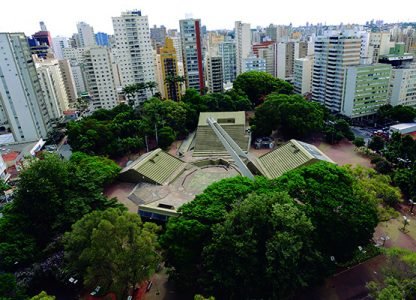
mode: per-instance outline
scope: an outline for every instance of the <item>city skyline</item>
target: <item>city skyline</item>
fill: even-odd
[[[40,7],[36,2],[25,0],[21,1],[8,2],[0,12],[0,32],[23,32],[28,36],[39,30],[39,21],[44,21],[53,36],[71,36],[76,30],[76,23],[83,21],[93,26],[95,32],[101,32],[113,33],[111,18],[118,15],[122,12],[133,9],[140,9],[144,15],[149,17],[149,25],[164,25],[168,28],[179,29],[179,20],[189,17],[200,18],[202,22],[209,30],[222,29],[233,29],[235,21],[240,20],[254,26],[267,26],[272,23],[298,26],[303,25],[307,22],[314,24],[321,23],[332,25],[357,23],[362,24],[372,19],[388,22],[400,22],[415,21],[413,13],[416,8],[416,2],[409,0],[402,1],[401,6],[406,8],[400,12],[400,17],[387,6],[374,6],[374,4],[356,0],[350,1],[346,7],[333,6],[328,0],[306,1],[299,1],[295,7],[291,3],[279,4],[271,0],[264,1],[261,6],[233,1],[225,1],[213,0],[205,5],[196,2],[186,3],[182,1],[173,2],[164,0],[157,2],[146,0],[139,3],[132,0],[124,0],[108,3],[104,6],[98,6],[103,2],[74,0],[70,2],[62,2],[56,5],[56,1],[45,0]],[[19,22],[16,21],[15,11],[19,11]],[[23,5],[25,11],[20,11]]]

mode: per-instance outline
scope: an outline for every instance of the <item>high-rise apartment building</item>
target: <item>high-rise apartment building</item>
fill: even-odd
[[[185,19],[179,21],[180,25],[180,31],[182,46],[182,58],[184,66],[186,84],[187,88],[194,88],[202,92],[205,87],[203,64],[202,38],[201,27],[201,23],[200,19]]]
[[[236,52],[236,64],[237,62],[236,71],[237,76],[243,72],[245,62],[243,61],[251,54],[251,35],[250,24],[246,23],[242,23],[239,21],[235,21],[235,30]]]
[[[315,55],[312,82],[312,100],[316,101],[325,106],[333,112],[341,112],[343,84],[344,82],[344,70],[346,66],[359,65],[360,61],[361,43],[361,39],[354,36],[350,36],[337,33],[326,36],[320,36],[316,38],[314,47]]]
[[[155,24],[151,29],[150,27],[150,35],[152,42],[153,40],[154,45],[163,46],[167,35],[166,27],[163,25],[162,25],[159,27],[158,28]]]
[[[62,116],[64,111],[68,110],[69,104],[68,98],[63,78],[59,64],[58,60],[50,57],[43,59],[34,56],[35,65],[46,105],[49,115],[53,119],[58,119]]]
[[[117,104],[117,94],[114,79],[109,49],[105,47],[100,47],[96,46],[85,51],[84,56],[84,62],[83,67],[85,74],[88,91],[91,97],[92,109],[101,109],[99,108],[109,109],[114,108]]]
[[[345,68],[344,82],[342,108],[341,113],[350,118],[357,118],[364,117],[376,114],[376,113],[380,107],[388,103],[388,94],[390,78],[392,68],[390,65],[382,64],[374,64],[372,65],[366,65],[350,66]]]
[[[22,33],[0,33],[0,72],[1,76],[0,85],[0,123],[11,131],[16,142],[21,142],[34,141],[40,138],[46,138],[48,133],[52,128],[52,121],[49,115],[39,82],[36,70],[27,41],[26,36]]]
[[[294,66],[294,73],[293,80],[294,92],[301,95],[310,95],[312,88],[312,79],[313,61],[313,57],[307,57],[295,59]]]
[[[123,12],[119,17],[112,17],[114,30],[115,46],[116,54],[120,72],[120,80],[123,87],[130,84],[155,82],[155,71],[154,62],[155,60],[150,38],[150,34],[148,20],[148,16],[142,16],[141,11],[137,10]],[[146,100],[152,96],[151,91],[144,90],[136,96],[138,101],[142,101]]]
[[[91,47],[96,45],[96,41],[94,32],[93,27],[88,24],[84,22],[80,22],[78,23],[77,24],[77,31],[78,33],[79,47],[85,48],[83,47]]]
[[[211,93],[221,93],[223,90],[223,73],[222,58],[218,56],[208,56],[207,59],[207,71],[208,91]]]
[[[165,46],[160,48],[156,58],[157,64],[157,76],[156,76],[158,85],[162,98],[169,99],[176,101],[180,101],[180,84],[177,80],[179,75],[177,62],[176,49],[174,48],[172,39],[167,37],[164,42]]]
[[[389,100],[390,104],[394,106],[399,105],[408,106],[412,107],[416,109],[416,62],[405,67],[397,68],[393,69],[392,72],[391,84],[389,94]]]
[[[264,47],[257,49],[257,55],[259,58],[263,58],[266,62],[266,72],[270,74],[275,77],[276,77],[276,43],[272,42],[265,47]]]
[[[236,78],[236,45],[235,41],[224,41],[219,44],[219,55],[222,59],[223,73],[223,82],[225,83],[229,83],[233,82]]]
[[[52,38],[53,49],[54,57],[59,60],[60,60],[64,59],[63,50],[64,48],[68,48],[69,47],[68,38],[59,36]]]
[[[61,72],[64,85],[68,98],[68,100],[69,104],[75,103],[78,97],[74,77],[72,71],[71,66],[68,60],[59,60],[59,65]]]

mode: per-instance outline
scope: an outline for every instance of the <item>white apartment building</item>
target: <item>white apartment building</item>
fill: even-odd
[[[81,48],[88,47],[96,46],[96,41],[94,32],[93,27],[88,24],[84,22],[80,22],[78,23],[77,24],[77,29],[78,35],[79,45]]]
[[[183,62],[182,53],[182,44],[180,36],[173,36],[175,37],[171,37],[171,38],[173,42],[174,47],[176,51],[176,55],[178,62]]]
[[[361,43],[361,39],[353,35],[349,35],[337,33],[332,33],[326,36],[320,36],[316,38],[314,47],[315,55],[312,82],[312,100],[316,101],[325,106],[333,112],[341,112],[342,96],[344,77],[344,71],[345,67],[360,64]]]
[[[155,69],[154,64],[155,60],[151,42],[149,25],[147,16],[142,16],[141,11],[137,10],[123,12],[120,17],[112,17],[116,52],[120,73],[120,80],[123,87],[130,84],[151,82],[155,82]],[[143,101],[151,97],[151,91],[147,90],[140,93],[137,100]]]
[[[390,32],[372,32],[370,33],[369,44],[369,51],[371,55],[372,53],[372,63],[378,63],[379,59],[380,56],[389,54],[389,52],[390,48],[394,47],[395,43],[391,41],[390,40],[391,37]]]
[[[41,138],[46,138],[48,133],[52,128],[52,124],[37,76],[35,65],[32,59],[26,36],[22,33],[0,33],[0,123],[5,127],[10,129],[16,142],[23,142],[39,140]]]
[[[54,57],[59,60],[60,60],[64,59],[63,50],[64,48],[68,48],[69,47],[68,38],[60,36],[57,36],[52,39],[53,49]]]
[[[114,79],[111,59],[110,56],[109,49],[105,47],[97,47],[99,46],[88,49],[84,54],[84,62],[83,66],[87,84],[88,91],[91,97],[92,110],[103,108],[106,109],[113,109],[117,104],[117,94]]]
[[[416,109],[416,62],[403,68],[394,68],[392,71],[392,77],[390,85],[389,96],[389,101],[391,105],[395,106],[397,105],[410,106]]]
[[[50,117],[57,120],[62,117],[64,111],[68,110],[69,106],[68,96],[67,95],[63,78],[59,64],[58,60],[53,58],[40,59],[35,56],[33,56],[39,80],[41,87],[48,112]]]
[[[307,95],[311,93],[312,89],[312,79],[313,61],[313,57],[307,57],[295,59],[294,68],[294,76],[293,78],[294,92],[301,95]]]
[[[74,76],[73,75],[71,66],[68,60],[63,59],[58,61],[64,84],[69,103],[74,103],[77,99],[78,98],[76,85],[75,84]]]
[[[243,73],[244,65],[244,60],[250,55],[251,51],[251,35],[250,24],[246,23],[242,23],[239,21],[235,21],[235,30],[236,52],[236,75]]]

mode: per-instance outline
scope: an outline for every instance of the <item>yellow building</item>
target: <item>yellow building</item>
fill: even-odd
[[[176,51],[173,45],[173,40],[167,37],[165,41],[165,46],[158,49],[157,60],[157,79],[160,93],[164,99],[170,99],[176,101],[180,100],[180,88],[181,82],[178,82],[179,77],[178,70],[178,65],[177,60]]]

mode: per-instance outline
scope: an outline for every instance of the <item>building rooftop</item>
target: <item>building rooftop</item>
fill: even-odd
[[[390,130],[391,129],[401,130],[409,128],[416,127],[416,123],[400,123],[402,124],[398,124],[390,126]]]
[[[244,127],[246,122],[245,119],[245,112],[243,111],[239,111],[237,112],[201,112],[199,117],[198,126],[209,126],[207,122],[207,118],[211,117],[217,121],[221,126],[236,125],[244,125]]]
[[[180,159],[173,156],[165,152],[164,153],[160,148],[143,155],[123,169],[120,174],[120,177],[124,180],[130,182],[137,182],[141,181],[161,185],[167,185],[176,178],[174,175],[178,176],[184,170],[186,163]]]
[[[316,147],[313,145],[292,139],[284,145],[270,152],[259,157],[254,163],[261,173],[266,177],[270,179],[276,178],[284,174],[284,173],[302,166],[308,165],[318,161],[325,161],[334,163],[332,160]]]

